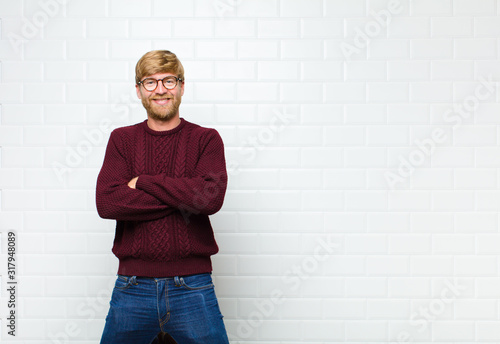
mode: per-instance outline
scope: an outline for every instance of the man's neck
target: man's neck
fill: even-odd
[[[177,127],[181,122],[181,121],[178,113],[175,117],[167,121],[163,121],[154,119],[148,116],[147,124],[149,128],[155,131],[164,131],[171,130]]]

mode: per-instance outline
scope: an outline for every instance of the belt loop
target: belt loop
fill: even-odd
[[[138,285],[137,280],[137,276],[132,276],[130,282],[132,285]]]
[[[174,279],[174,283],[176,287],[180,287],[181,285],[180,281],[179,276],[175,276]]]

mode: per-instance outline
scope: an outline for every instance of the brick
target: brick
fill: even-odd
[[[339,189],[361,189],[366,188],[366,172],[360,169],[332,169],[324,171],[324,187],[328,188]]]
[[[43,104],[50,103],[59,103],[64,101],[64,83],[25,83],[23,89],[24,97],[24,101],[28,103],[39,103]]]
[[[184,17],[194,17],[194,0],[187,0],[177,4],[173,6],[167,2],[160,0],[152,0],[152,7],[153,9],[152,14],[153,16],[162,17],[169,17],[173,18]]]
[[[410,220],[410,228],[411,232],[420,233],[449,233],[453,231],[453,217],[451,213],[441,212],[430,213],[426,212],[420,212],[418,213],[412,213]]]
[[[432,16],[451,16],[453,11],[452,0],[422,0],[411,3],[412,15]]]
[[[338,320],[347,319],[363,319],[366,311],[366,306],[364,301],[348,299],[344,300],[340,299],[335,299],[331,300],[326,300],[324,303],[324,309],[323,314],[326,319],[334,319]]]
[[[25,82],[42,81],[43,77],[43,73],[42,70],[43,64],[39,62],[9,62],[5,61],[1,63],[2,79],[3,82],[15,82],[20,81]]]
[[[57,19],[52,19],[48,25],[44,29],[44,39],[60,39],[69,38],[73,39],[78,38],[85,38],[85,25],[83,20],[74,19],[74,18],[70,20],[64,19],[65,20]]]
[[[75,60],[92,60],[103,59],[107,58],[108,50],[108,42],[101,40],[96,40],[88,39],[86,40],[67,40],[66,48],[67,54],[68,59]]]
[[[0,171],[0,187],[2,190],[11,189],[21,189],[23,186],[23,170],[16,168],[5,168]]]
[[[275,62],[277,61],[270,61],[268,62],[264,61],[258,63],[258,76],[259,80],[274,80],[278,81],[285,80],[299,80],[299,62],[285,61]]]
[[[237,55],[239,59],[272,59],[278,57],[278,41],[274,41],[250,40],[242,40],[237,42]]]
[[[20,167],[24,168],[33,167],[41,167],[43,163],[42,149],[38,148],[18,147],[2,147],[1,162],[2,160],[2,167]]]
[[[257,24],[257,33],[259,38],[294,38],[299,36],[300,28],[300,21],[296,19],[295,20],[291,19],[271,20],[273,19],[260,19]]]
[[[410,85],[410,100],[413,102],[448,102],[452,101],[452,84],[448,82],[415,82]]]
[[[496,17],[474,17],[474,31],[477,37],[497,37],[500,33],[500,23]]]
[[[301,23],[301,36],[305,38],[329,38],[333,37],[342,38],[344,35],[344,27],[342,19],[321,19],[315,18],[313,19],[303,19]]]
[[[105,17],[107,12],[107,4],[101,1],[97,0],[72,0],[70,6],[66,6],[66,12],[68,16],[75,17]]]
[[[134,39],[142,38],[143,39],[159,38],[164,39],[172,36],[172,21],[168,19],[163,19],[153,20],[149,18],[145,20],[141,19],[135,19],[130,22],[130,37]],[[156,9],[154,12],[156,13]]]
[[[225,1],[230,7],[229,11],[231,10],[236,13],[237,17],[249,17],[253,18],[258,17],[260,18],[265,17],[279,17],[279,0],[256,0],[249,2],[245,2],[231,1]]]
[[[392,254],[429,254],[431,251],[431,235],[413,234],[404,234],[402,235],[393,235],[389,237],[389,248],[388,252]]]
[[[151,1],[129,0],[122,1],[120,0],[110,0],[110,17],[149,17],[151,14]]]
[[[321,188],[321,170],[295,169],[288,169],[280,171],[279,176],[279,184],[281,189],[316,189]]]
[[[345,64],[345,81],[376,80],[383,81],[387,80],[387,70],[386,63],[382,62],[350,61]]]
[[[246,61],[227,61],[223,62],[215,62],[215,75],[216,79],[225,80],[249,80],[256,79],[256,70],[254,62]]]
[[[368,57],[370,60],[375,59],[409,59],[410,55],[410,39],[386,39],[377,37],[377,39],[371,41],[367,48]]]
[[[22,84],[18,83],[14,84],[1,84],[0,87],[0,102],[9,104],[10,103],[14,104],[16,103],[20,103],[23,96],[22,88]]]
[[[432,252],[435,254],[473,254],[475,250],[474,243],[474,239],[472,236],[462,235],[433,235]]]
[[[366,100],[366,84],[362,82],[340,82],[336,83],[325,83],[325,98],[326,102],[331,103],[364,103]]]
[[[47,209],[52,210],[84,210],[86,207],[86,200],[87,196],[83,191],[71,190],[55,190],[51,191],[46,191],[46,205]]]
[[[114,61],[115,62],[89,62],[87,65],[87,72],[88,80],[117,81],[125,81],[130,80],[128,73],[129,68],[127,63]]]
[[[473,19],[471,18],[460,16],[456,16],[454,17],[437,17],[431,18],[432,36],[433,38],[444,37],[471,37],[473,34]]]
[[[42,210],[44,204],[43,195],[43,191],[31,190],[2,190],[2,209],[9,210]]]
[[[66,81],[72,79],[73,81],[78,80],[82,81],[85,80],[85,63],[81,62],[62,62],[51,62],[45,63],[44,68],[44,74],[45,80],[50,81]]]
[[[433,61],[431,64],[431,76],[433,80],[469,80],[473,79],[474,71],[474,65],[473,61],[459,61],[449,60],[447,61]]]
[[[195,46],[196,56],[201,59],[231,59],[235,57],[235,43],[230,41],[222,41],[213,40],[209,41],[196,41]]]
[[[462,169],[455,171],[455,187],[459,189],[491,189],[497,186],[497,174],[495,170],[489,169],[479,169],[475,168],[473,169]]]
[[[302,83],[280,83],[280,102],[287,103],[295,103],[299,100],[303,103],[320,103],[323,98],[323,85],[319,83],[310,83],[307,89],[302,88]]]
[[[482,15],[496,15],[496,0],[478,0],[474,1],[470,0],[454,0],[454,14],[460,16],[464,16],[462,15],[468,16],[475,15],[473,16]]]
[[[305,0],[294,1],[296,2],[284,1],[280,1],[280,13],[281,17],[297,17],[301,18],[308,17],[321,17],[323,14],[323,6],[322,1],[318,0],[309,1]]]
[[[367,232],[382,233],[408,232],[410,227],[409,214],[391,212],[391,213],[376,212],[368,214],[366,221]]]
[[[0,146],[6,147],[7,146],[22,146],[23,139],[22,132],[23,134],[23,129],[22,127],[14,126],[9,126],[3,125],[0,129]]]
[[[365,129],[360,126],[328,126],[324,128],[325,144],[335,146],[360,146],[365,145]]]
[[[393,81],[398,81],[405,80],[403,81],[430,80],[430,63],[426,61],[392,61],[388,63],[388,80]]]
[[[456,224],[455,227],[456,232],[463,233],[491,233],[496,231],[497,225],[498,220],[495,214],[487,213],[461,212],[454,215]],[[488,194],[483,194],[484,197]]]
[[[417,189],[454,189],[454,175],[452,169],[421,168],[418,169],[412,176],[411,180],[411,184],[412,188]]]
[[[389,279],[388,283],[389,291],[388,295],[392,298],[417,298],[430,297],[431,292],[429,280],[428,278],[418,277],[395,277]]]
[[[214,33],[213,26],[213,22],[210,20],[202,20],[198,19],[188,20],[189,19],[182,20],[178,19],[173,21],[173,37],[178,38],[188,37],[189,38],[201,38],[212,37]]]
[[[466,125],[468,126],[461,126],[456,129],[454,133],[454,139],[455,145],[460,146],[489,146],[494,145],[497,139],[497,134],[496,129],[489,126],[482,126],[478,125],[472,126]]]
[[[139,40],[133,40],[112,40],[110,43],[110,57],[116,60],[137,61],[144,54],[151,49],[151,45],[149,41]]]
[[[429,18],[421,17],[394,17],[389,24],[387,29],[389,38],[425,38],[430,37],[431,29],[431,23]]]
[[[449,256],[441,256],[435,255],[433,256],[412,256],[410,259],[410,271],[413,276],[448,276],[452,275],[453,271],[453,258]]]
[[[2,2],[0,5],[0,14],[1,12],[3,17],[8,17],[12,16],[15,17],[19,17],[22,15],[23,5],[20,1],[19,3],[13,2]]]
[[[254,20],[244,20],[240,19],[236,20],[231,20],[227,19],[222,21],[215,21],[215,30],[214,37],[222,37],[245,38],[256,38],[257,34],[257,25]]]
[[[76,103],[103,103],[107,101],[107,85],[100,83],[72,83],[66,85],[66,96],[67,102],[75,104]]]
[[[459,39],[455,40],[455,49],[454,53],[456,59],[492,59],[496,58],[497,54],[497,43],[496,39],[490,38],[476,38],[472,39]]]
[[[410,306],[408,300],[370,300],[367,302],[366,311],[367,317],[370,319],[399,319],[403,318],[410,313]]]
[[[455,257],[455,274],[458,276],[492,276],[496,275],[497,268],[497,264],[495,256],[486,256],[466,255],[463,255]]]
[[[327,0],[324,5],[325,7],[324,12],[327,17],[340,17],[363,16],[366,14],[366,5],[364,1],[360,0],[354,0],[347,3],[343,1],[339,0]]]
[[[387,158],[385,149],[374,147],[370,147],[366,148],[346,148],[344,154],[344,162],[346,167],[370,167],[370,168],[386,166],[387,162]]]
[[[364,320],[357,321],[351,321],[345,324],[345,337],[347,342],[351,342],[356,341],[360,342],[375,341],[384,341],[387,337],[387,329],[386,322],[382,321],[378,321],[372,320],[368,321]]]
[[[448,60],[453,59],[454,54],[453,49],[453,39],[416,39],[411,41],[410,46],[412,59],[431,59],[433,60],[444,59]]]
[[[89,19],[86,24],[87,30],[87,37],[91,39],[113,39],[127,38],[129,33],[128,27],[129,25],[127,20],[117,19]]]
[[[308,59],[321,59],[323,56],[323,41],[315,39],[305,40],[300,40],[289,39],[281,41],[281,50],[282,58],[287,59],[299,60]]]
[[[366,88],[367,86],[367,98],[368,102],[382,103],[395,102],[402,102],[404,103],[409,101],[409,87],[408,83],[400,82],[368,82]]]

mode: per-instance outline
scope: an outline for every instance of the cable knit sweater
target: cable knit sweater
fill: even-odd
[[[227,185],[227,177],[223,143],[217,131],[191,123],[181,118],[181,122],[175,129],[164,131],[155,131],[149,128],[146,121],[134,125],[116,129],[111,133],[102,167],[97,180],[96,195],[97,213],[103,218],[117,220],[115,237],[112,250],[119,260],[118,274],[155,277],[167,277],[208,272],[212,271],[210,256],[218,252],[218,248],[208,216],[217,212],[222,206]],[[126,185],[131,179],[138,176],[135,190]]]

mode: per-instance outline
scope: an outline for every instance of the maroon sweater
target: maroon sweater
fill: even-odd
[[[217,131],[191,123],[181,118],[181,122],[176,128],[166,131],[154,131],[147,126],[147,121],[133,125],[116,129],[112,132],[108,143],[102,168],[97,179],[96,196],[97,211],[102,218],[117,219],[115,237],[112,251],[119,259],[118,274],[155,277],[167,277],[208,272],[212,271],[210,256],[218,252],[218,249],[208,215],[216,213],[222,206],[227,185],[227,177],[223,142]],[[135,189],[128,187],[127,183],[133,178],[139,176]]]

